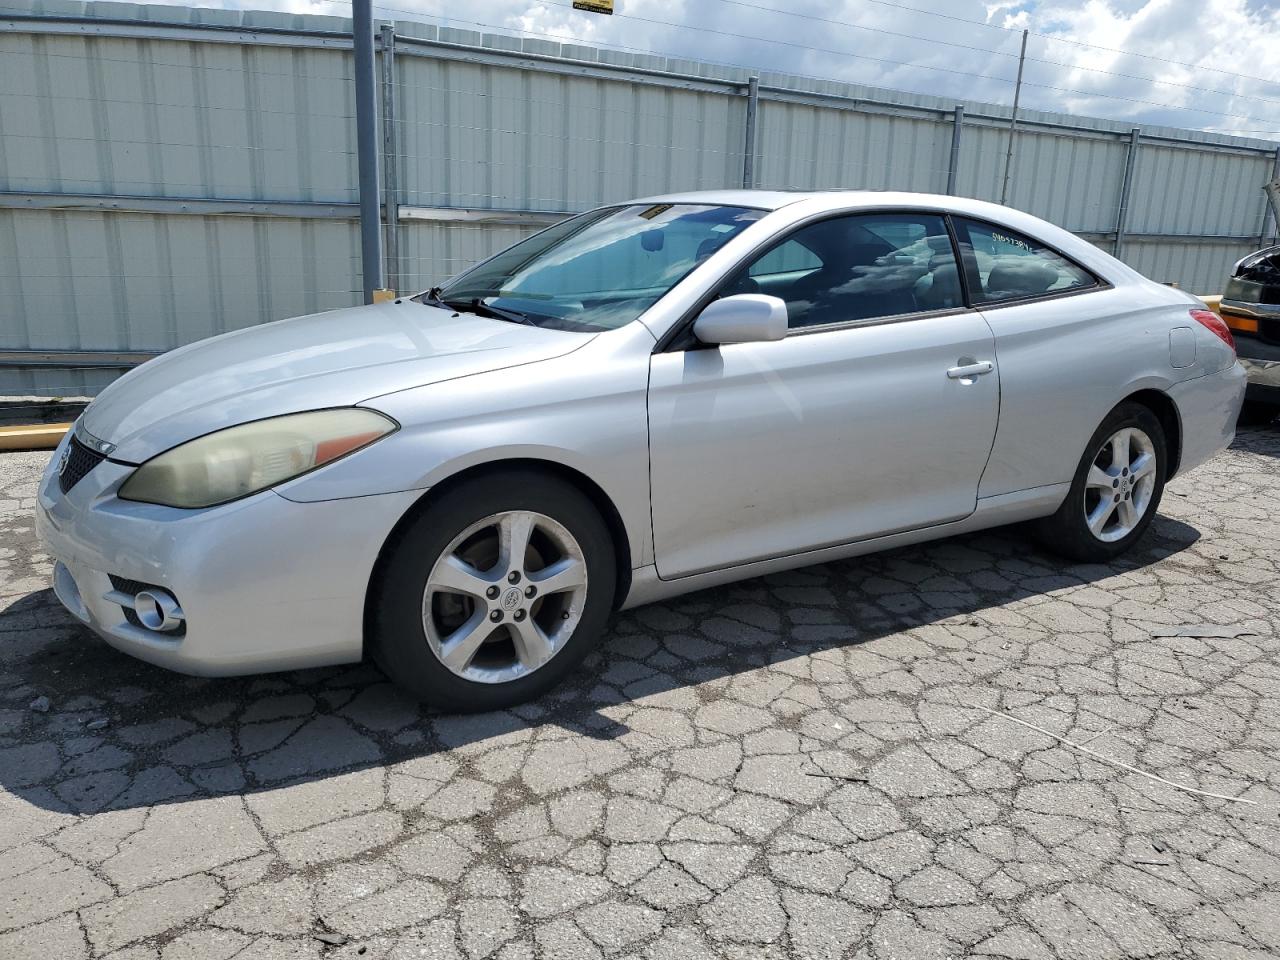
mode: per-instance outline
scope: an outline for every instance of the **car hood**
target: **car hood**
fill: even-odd
[[[328,407],[352,405],[386,393],[560,356],[588,342],[594,334],[548,330],[461,313],[406,300],[338,310],[251,327],[185,346],[152,359],[109,385],[86,410],[81,425],[90,435],[114,445],[113,459],[137,463],[186,440],[250,420]]]

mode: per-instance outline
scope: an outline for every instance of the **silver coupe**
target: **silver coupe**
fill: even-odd
[[[598,641],[613,611],[728,581],[1014,522],[1033,520],[1045,545],[1079,561],[1106,561],[1132,546],[1152,522],[1166,482],[1229,444],[1246,382],[1224,322],[1185,293],[1152,282],[1075,235],[1013,209],[956,197],[900,193],[723,191],[664,196],[603,207],[562,221],[418,296],[255,326],[171,351],[103,389],[59,447],[41,483],[36,514],[62,604],[117,649],[195,675],[227,675],[374,659],[398,684],[446,710],[491,710],[536,696],[564,677]]]

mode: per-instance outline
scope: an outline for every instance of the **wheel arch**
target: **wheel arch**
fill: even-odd
[[[427,489],[404,513],[383,542],[371,571],[365,590],[364,631],[366,639],[369,635],[375,584],[394,545],[410,523],[448,491],[482,476],[517,469],[534,470],[559,479],[573,486],[586,495],[599,512],[614,542],[617,577],[613,609],[618,609],[630,591],[632,568],[632,546],[619,510],[601,486],[583,472],[559,462],[533,457],[520,457],[473,464],[449,475]]]
[[[1182,420],[1176,404],[1168,394],[1156,388],[1145,388],[1129,395],[1121,402],[1135,402],[1148,408],[1161,423],[1168,445],[1168,464],[1167,479],[1171,479],[1177,472],[1180,464],[1182,449]]]

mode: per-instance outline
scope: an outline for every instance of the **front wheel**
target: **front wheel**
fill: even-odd
[[[1127,401],[1114,409],[1094,433],[1079,463],[1069,493],[1057,512],[1039,523],[1036,534],[1047,547],[1076,561],[1105,562],[1128,550],[1146,532],[1158,509],[1167,475],[1167,442],[1161,422],[1146,406]]]
[[[614,550],[608,528],[587,496],[568,483],[536,471],[510,470],[481,476],[452,488],[419,513],[390,545],[373,588],[370,647],[374,659],[393,681],[431,705],[454,711],[498,710],[533,698],[554,686],[577,665],[596,642],[611,611],[616,581]]]

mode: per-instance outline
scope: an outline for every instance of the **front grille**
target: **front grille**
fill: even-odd
[[[65,459],[59,471],[59,484],[61,491],[65,494],[84,478],[87,474],[107,457],[91,449],[73,436],[69,445]]]

